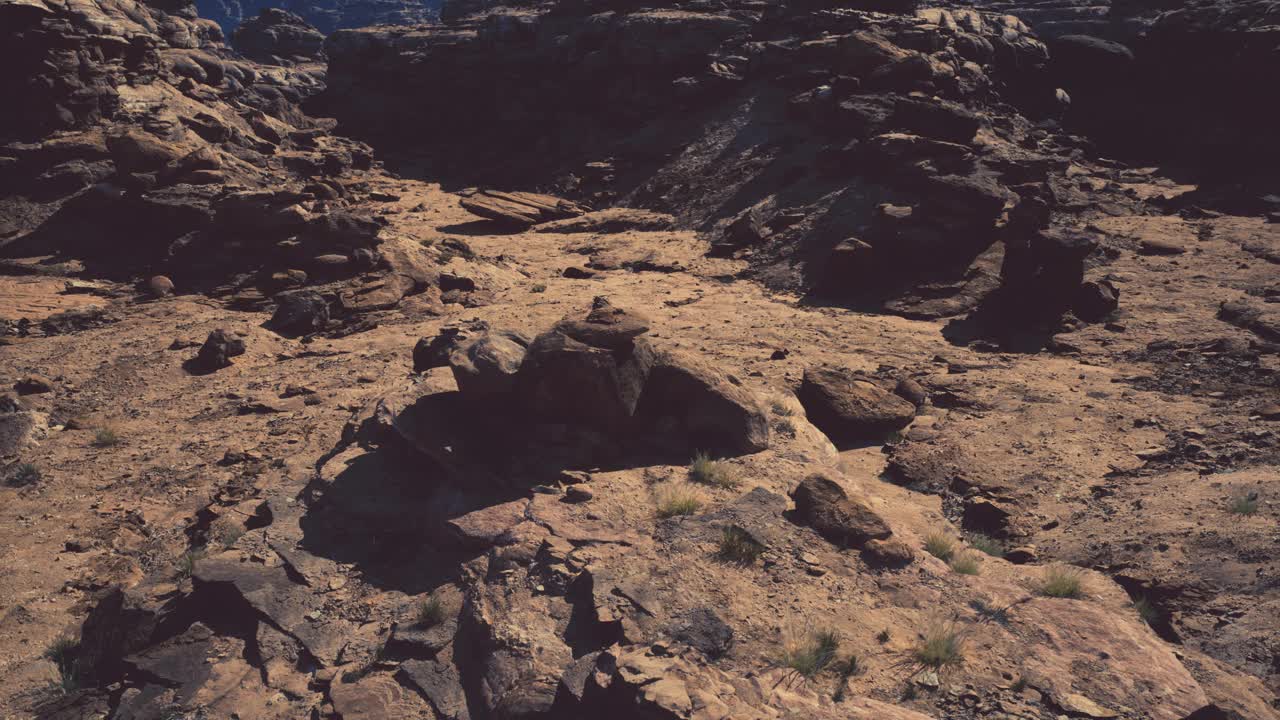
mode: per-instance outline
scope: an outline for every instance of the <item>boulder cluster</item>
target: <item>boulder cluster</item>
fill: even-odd
[[[605,439],[621,448],[639,449],[650,448],[684,459],[699,451],[733,455],[757,452],[769,446],[769,424],[761,402],[733,377],[684,352],[657,348],[645,337],[651,326],[643,315],[613,306],[606,298],[598,297],[584,318],[567,317],[532,339],[518,332],[483,329],[465,336],[456,330],[420,341],[414,353],[416,370],[448,365],[464,402],[485,417],[499,412],[518,423],[516,435],[529,435],[533,424],[567,426]],[[410,408],[422,408],[420,400]],[[422,448],[426,438],[414,444]]]
[[[1064,235],[1076,236],[1074,217],[1059,211],[1075,190],[1066,172],[1078,151],[1072,138],[1036,125],[1034,118],[1061,115],[1069,97],[1051,81],[1048,47],[1018,18],[970,9],[915,9],[912,3],[864,3],[838,8],[742,3],[717,11],[689,2],[652,10],[618,3],[502,5],[446,4],[446,24],[403,30],[372,28],[337,31],[326,40],[330,87],[317,101],[355,133],[387,147],[429,148],[439,164],[471,182],[498,187],[555,178],[567,197],[644,208],[673,215],[677,226],[704,230],[713,254],[747,258],[766,278],[830,299],[871,303],[910,317],[950,317],[974,311],[991,295],[1021,321],[1052,323],[1071,309],[1092,321],[1106,315],[1113,300],[1082,286],[1087,257],[1098,245],[1055,250]],[[463,202],[483,217],[526,225],[550,219],[570,206],[480,193]],[[444,100],[424,115],[412,99],[426,96]],[[463,137],[484,137],[483,144],[457,143]],[[741,147],[716,146],[732,136]]]
[[[391,273],[389,280],[368,281],[344,303],[336,286],[327,288],[330,305],[349,315],[394,306],[403,295],[423,291],[436,277],[423,266],[395,268],[380,248],[385,220],[369,210],[368,173],[377,172],[369,146],[332,134],[333,123],[304,115],[298,104],[323,87],[324,70],[316,66],[268,67],[243,58],[224,45],[220,28],[183,5],[180,13],[129,0],[101,3],[90,10],[14,0],[0,3],[0,90],[23,99],[23,111],[0,117],[0,256],[79,260],[94,274],[122,279],[162,277],[146,291],[156,296],[195,292],[234,295],[250,307],[271,302],[278,293],[342,281],[362,273]],[[314,57],[323,37],[288,13],[266,12],[237,36],[246,52],[269,59]],[[321,328],[285,328],[296,335]]]

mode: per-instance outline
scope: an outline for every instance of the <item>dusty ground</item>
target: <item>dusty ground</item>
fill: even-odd
[[[0,308],[6,317],[37,321],[53,313],[99,303],[115,322],[73,333],[17,338],[0,349],[5,385],[33,373],[52,379],[53,392],[24,396],[24,403],[50,417],[48,433],[22,457],[40,470],[39,483],[0,489],[0,666],[7,679],[0,717],[39,717],[58,674],[41,656],[55,638],[78,627],[95,592],[113,584],[176,576],[187,550],[204,543],[213,515],[250,532],[228,537],[231,554],[256,558],[254,540],[318,532],[304,519],[291,531],[281,515],[262,531],[250,520],[263,499],[302,509],[309,483],[340,473],[327,458],[348,425],[384,396],[452,385],[447,368],[415,376],[410,351],[416,339],[473,319],[534,333],[587,308],[596,295],[651,317],[654,342],[694,350],[773,405],[775,447],[731,462],[743,483],[736,489],[706,489],[707,513],[723,510],[756,485],[783,495],[813,467],[841,468],[847,490],[863,495],[918,554],[917,563],[903,573],[873,574],[807,529],[790,529],[772,568],[726,569],[704,561],[711,539],[694,521],[654,521],[651,497],[655,483],[684,477],[684,465],[651,465],[594,473],[592,502],[571,512],[576,522],[631,536],[626,554],[610,543],[591,546],[595,567],[641,575],[659,602],[710,601],[734,625],[739,641],[720,667],[733,675],[766,674],[780,632],[817,625],[836,627],[865,669],[850,679],[848,691],[952,718],[1003,707],[1007,717],[1053,717],[1074,692],[1101,702],[1126,695],[1115,684],[1149,683],[1148,706],[1111,707],[1126,717],[1179,717],[1210,700],[1232,704],[1252,718],[1274,717],[1280,618],[1276,485],[1278,427],[1255,412],[1278,397],[1275,352],[1233,356],[1212,343],[1247,348],[1259,338],[1216,317],[1220,302],[1264,294],[1276,267],[1257,255],[1258,246],[1280,247],[1278,226],[1237,218],[1103,217],[1095,225],[1127,249],[1095,272],[1120,286],[1122,314],[1113,322],[1058,336],[1060,353],[986,353],[947,342],[943,324],[811,306],[736,277],[742,262],[704,257],[705,243],[687,232],[634,232],[605,236],[534,233],[491,235],[435,185],[386,181],[390,242],[406,247],[458,236],[489,263],[456,260],[446,268],[495,290],[494,303],[475,308],[410,301],[364,333],[303,343],[263,329],[266,313],[234,311],[198,295],[147,301],[122,287],[123,297],[61,292],[63,279],[0,277]],[[447,557],[431,548],[402,547],[375,553],[313,538],[315,594],[355,632],[378,638],[412,600],[456,577]],[[792,393],[805,367],[820,363],[912,375],[934,400],[892,444],[835,449],[804,419]],[[1062,560],[1093,568],[1085,601],[1037,598],[1031,589],[1044,568],[987,557],[978,576],[961,576],[919,550],[928,534],[964,524],[998,535],[1007,546],[1033,546],[1038,563]],[[916,630],[933,616],[953,616],[969,629],[967,661],[917,696],[906,658]],[[248,352],[217,373],[192,377],[181,366],[215,327],[243,334]],[[584,263],[583,247],[608,248],[675,271],[606,270],[589,279],[565,279],[563,269]],[[341,487],[327,490],[353,518],[378,517],[380,485]],[[1150,238],[1176,239],[1185,254],[1152,256],[1133,250]],[[1228,504],[1249,491],[1261,498],[1256,515],[1232,515]],[[1143,597],[1156,606],[1153,630],[1140,621],[1131,603]],[[794,689],[820,699],[832,694],[834,678]],[[400,465],[383,478],[390,488],[417,471]],[[996,623],[974,607],[1011,608]],[[1133,676],[1107,678],[1108,656]],[[119,436],[116,445],[94,443],[103,427]],[[927,459],[895,473],[891,458]],[[350,468],[364,451],[349,449],[338,460]],[[974,503],[999,506],[996,523]],[[315,394],[281,398],[292,385]],[[228,452],[249,452],[247,462],[231,462]]]

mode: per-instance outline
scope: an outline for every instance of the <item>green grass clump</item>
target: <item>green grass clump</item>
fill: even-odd
[[[94,438],[93,445],[97,447],[111,447],[119,444],[121,439],[118,433],[113,427],[108,426],[99,429],[96,433]]]
[[[79,664],[76,655],[79,649],[79,641],[66,635],[55,638],[45,650],[43,657],[51,661],[56,667],[59,679],[52,684],[63,694],[68,694],[74,692],[80,688],[80,681]]]
[[[1249,516],[1257,513],[1259,505],[1256,493],[1251,493],[1243,495],[1237,496],[1231,499],[1228,506],[1229,512],[1233,514]]]
[[[930,554],[945,562],[950,561],[954,556],[956,552],[956,541],[950,536],[941,532],[936,532],[929,535],[925,538],[925,550]]]
[[[724,562],[742,565],[751,565],[763,554],[765,547],[754,539],[748,532],[736,526],[731,526],[724,529],[716,556]]]
[[[963,659],[963,640],[957,627],[953,622],[934,621],[927,625],[912,651],[913,658],[922,665],[937,670],[947,666],[959,664]]]
[[[774,401],[771,405],[772,412],[777,415],[787,417],[792,416],[794,412],[791,407],[780,401]]]
[[[183,580],[190,578],[193,574],[199,560],[203,558],[205,554],[205,549],[196,549],[184,553],[179,559],[175,575],[176,579]]]
[[[723,488],[735,488],[739,482],[733,467],[726,463],[712,459],[707,453],[698,452],[691,462],[689,469],[689,479],[695,482]]]
[[[1041,594],[1049,597],[1064,598],[1080,598],[1083,593],[1083,573],[1076,568],[1063,565],[1054,565],[1046,568],[1040,590]]]
[[[433,594],[422,602],[418,609],[417,622],[420,627],[426,628],[433,627],[443,622],[446,616],[446,608],[442,599]]]
[[[679,516],[696,514],[704,505],[704,501],[696,489],[686,483],[673,483],[660,488],[655,492],[656,510],[657,517],[662,519]]]
[[[38,468],[33,463],[18,463],[9,474],[6,484],[16,487],[22,487],[36,484],[42,477]]]
[[[787,668],[805,679],[813,678],[834,660],[840,644],[838,633],[827,628],[808,632],[800,636],[784,637],[782,651],[778,661],[779,665]]]
[[[966,575],[979,575],[981,571],[981,563],[976,553],[972,552],[963,552],[953,557],[949,565],[955,573]]]
[[[1002,544],[997,540],[983,533],[971,533],[968,537],[968,543],[972,548],[992,557],[1002,558],[1005,554],[1005,550]]]

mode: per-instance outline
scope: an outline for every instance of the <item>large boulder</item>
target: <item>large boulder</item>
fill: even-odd
[[[653,362],[636,415],[645,425],[686,443],[686,450],[704,450],[727,454],[753,453],[766,449],[769,443],[769,426],[767,413],[753,394],[707,362],[684,353],[659,352]]]
[[[798,398],[805,409],[809,420],[835,442],[845,442],[865,440],[905,427],[914,418],[915,408],[911,403],[843,368],[825,367],[814,367],[805,370]]]
[[[206,374],[231,365],[231,358],[244,354],[246,348],[243,340],[222,329],[216,329],[210,333],[195,357],[188,362],[188,369],[192,372],[198,374]]]
[[[645,341],[633,340],[631,348],[614,350],[586,344],[555,329],[537,337],[530,345],[516,378],[516,389],[523,408],[535,416],[549,421],[596,426],[608,432],[619,433],[629,426],[653,362],[653,351]]]
[[[887,524],[879,515],[863,502],[850,498],[839,484],[822,474],[814,474],[802,481],[790,494],[796,505],[796,514],[801,521],[812,527],[828,540],[840,546],[861,547],[871,540],[885,540],[891,536],[892,532]]]

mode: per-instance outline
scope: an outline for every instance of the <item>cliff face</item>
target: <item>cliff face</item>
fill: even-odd
[[[425,22],[437,16],[439,7],[437,0],[195,0],[200,17],[212,20],[219,25],[227,36],[231,36],[240,24],[260,14],[264,9],[276,8],[293,12],[326,34],[338,29],[383,24],[409,24]]]
[[[1043,79],[1047,50],[1017,19],[965,10],[894,14],[848,8],[816,9],[740,3],[714,12],[692,2],[654,11],[614,5],[554,5],[488,8],[443,27],[350,29],[329,36],[330,88],[314,102],[348,131],[386,148],[426,153],[432,171],[460,183],[539,184],[602,203],[620,203],[674,214],[682,225],[714,234],[719,253],[749,253],[763,275],[780,285],[855,297],[913,315],[951,315],[970,309],[994,286],[1000,259],[987,254],[997,239],[1012,237],[1015,245],[1051,223],[1049,199],[1070,148],[1036,129],[1008,101],[1039,109],[1056,107],[1054,88]],[[1046,294],[1046,306],[1070,302],[1061,286]]]

